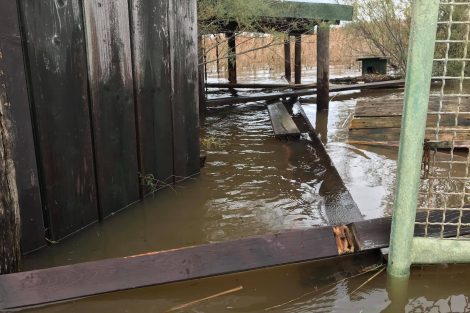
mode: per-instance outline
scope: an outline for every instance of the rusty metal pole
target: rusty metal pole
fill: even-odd
[[[301,49],[302,47],[302,43],[301,36],[302,35],[299,34],[295,35],[295,84],[301,84],[301,78],[302,68],[301,70],[302,64],[302,57],[301,59],[302,53]]]
[[[329,37],[330,27],[328,23],[322,23],[318,25],[317,36],[317,110],[321,111],[324,110],[328,110],[329,106],[329,64],[330,60],[329,51]]]
[[[287,37],[284,43],[284,58],[285,72],[285,76],[286,80],[290,83],[292,79],[292,73],[291,75],[292,70],[291,65],[291,46],[290,35],[287,35]]]

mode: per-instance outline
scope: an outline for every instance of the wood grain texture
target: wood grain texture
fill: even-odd
[[[11,118],[10,132],[14,143],[12,152],[16,170],[16,178],[20,210],[22,230],[21,246],[24,253],[35,250],[45,245],[44,235],[45,230],[42,211],[42,207],[34,142],[28,91],[25,58],[25,52],[22,45],[23,36],[20,30],[20,19],[17,1],[5,0],[0,0],[0,5],[2,9],[0,13],[0,97],[3,104],[3,111]]]
[[[171,96],[171,82],[169,30],[169,24],[168,15],[169,5],[168,1],[152,0],[131,0],[132,16],[132,40],[134,64],[134,79],[137,119],[139,130],[139,143],[141,159],[141,165],[140,172],[145,175],[151,174],[159,180],[165,183],[173,183],[173,134]]]
[[[133,81],[128,0],[101,0],[99,1],[84,1],[84,9],[86,24],[88,58],[95,150],[95,158],[97,165],[97,176],[101,217],[106,217],[137,201],[139,196],[137,145],[133,85]]]
[[[139,256],[106,260],[73,265],[8,275],[0,276],[0,309],[15,308],[43,304],[110,292],[225,274],[279,265],[337,256],[338,253],[332,229],[328,227],[287,232],[279,234],[263,236],[162,252],[157,252]]]
[[[271,104],[267,106],[268,111],[270,116],[271,122],[275,136],[280,137],[291,136],[296,137],[300,137],[300,132],[298,128],[284,105],[282,102],[276,102],[278,103]]]
[[[170,21],[170,44],[172,71],[172,97],[173,119],[174,141],[174,171],[177,181],[185,179],[200,172],[199,124],[198,103],[198,66],[197,62],[198,58],[197,45],[197,14],[196,1],[185,1],[171,0],[169,13]]]
[[[11,121],[10,114],[4,110],[6,102],[5,91],[0,85],[0,275],[4,274],[17,272],[19,269],[20,258],[21,254],[20,245],[21,232],[20,227],[20,214],[18,200],[18,194],[16,186],[16,176],[13,158],[13,142],[11,132]]]
[[[43,187],[43,199],[48,219],[48,225],[52,239],[59,240],[98,220],[90,119],[87,78],[87,67],[81,1],[73,0],[60,2],[49,0],[40,1],[32,0],[21,0],[26,41],[30,67],[32,98],[35,125],[40,162],[41,183]]]

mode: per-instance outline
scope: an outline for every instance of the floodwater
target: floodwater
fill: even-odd
[[[211,143],[207,148],[207,161],[201,175],[171,189],[160,191],[144,203],[123,211],[101,225],[96,225],[58,245],[54,245],[26,257],[23,265],[26,270],[143,253],[234,239],[295,229],[387,216],[391,213],[396,168],[397,148],[389,147],[352,146],[347,143],[348,126],[358,97],[377,97],[387,94],[401,94],[401,90],[383,90],[363,93],[353,92],[339,94],[332,100],[330,112],[317,115],[315,104],[305,104],[304,109],[320,135],[331,159],[306,134],[298,141],[279,141],[274,138],[268,115],[264,107],[259,104],[232,106],[211,110],[206,118],[202,135]],[[470,312],[470,266],[438,266],[414,268],[409,283],[388,280],[378,255],[362,255],[333,262],[327,260],[254,271],[163,286],[159,286],[104,295],[28,310],[24,312],[164,312],[184,304],[191,304],[175,312],[438,312]],[[239,80],[265,82],[276,81],[277,73],[261,73],[259,77],[248,73]],[[341,180],[332,165],[337,169]],[[213,296],[224,292],[228,294]]]

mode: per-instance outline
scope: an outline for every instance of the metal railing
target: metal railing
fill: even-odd
[[[388,272],[393,276],[408,276],[411,264],[470,262],[470,240],[463,235],[470,232],[470,81],[470,56],[469,46],[470,24],[470,2],[450,0],[415,0],[413,4],[411,34],[399,159],[397,187],[392,226]],[[432,80],[439,80],[440,86],[436,89],[430,89]],[[424,218],[416,220],[416,210],[424,212]]]

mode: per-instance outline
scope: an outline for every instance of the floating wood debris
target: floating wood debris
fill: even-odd
[[[294,121],[285,106],[282,102],[278,102],[268,105],[267,107],[270,117],[274,133],[277,138],[300,138],[300,132]]]
[[[349,132],[349,143],[371,144],[379,142],[383,143],[387,143],[391,146],[397,146],[399,142],[403,107],[403,99],[399,98],[382,97],[369,100],[362,100],[357,102],[356,109],[353,118],[350,123]],[[430,142],[435,148],[449,148],[452,141],[460,147],[466,147],[470,146],[470,97],[460,97],[460,101],[457,97],[448,97],[441,101],[436,97],[430,97],[429,108],[426,132],[426,140]],[[439,123],[439,132],[435,131]]]

